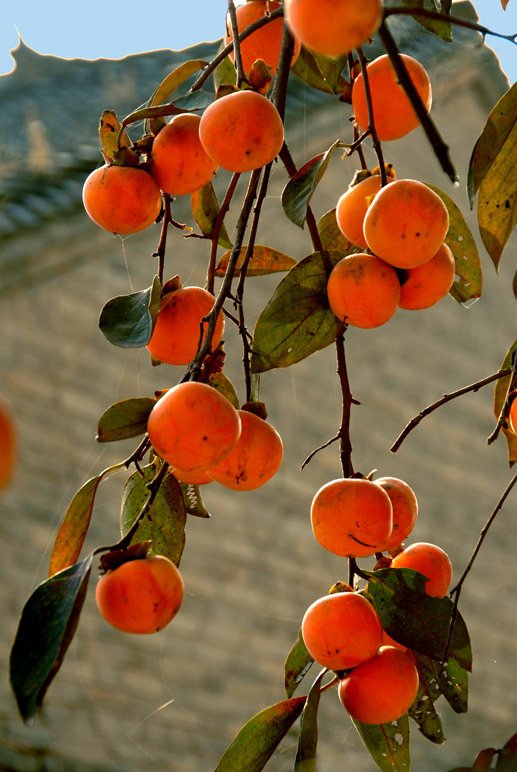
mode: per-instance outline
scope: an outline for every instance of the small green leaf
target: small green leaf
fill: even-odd
[[[453,657],[449,657],[443,671],[440,675],[438,680],[441,691],[448,703],[456,713],[462,714],[468,712],[468,673]]]
[[[356,251],[356,247],[342,233],[338,226],[336,218],[336,207],[324,214],[317,223],[317,227],[323,249],[331,251],[339,251],[346,254]]]
[[[408,716],[406,712],[401,718],[388,724],[363,724],[353,719],[356,728],[366,748],[377,765],[384,772],[407,772],[410,768],[410,745],[409,741],[410,733]]]
[[[326,152],[318,155],[303,165],[289,181],[282,192],[282,206],[287,217],[295,224],[303,229],[306,217],[308,205],[316,188],[327,168],[333,152],[340,142],[336,141]]]
[[[208,519],[210,515],[202,499],[199,487],[198,485],[181,483],[181,487],[183,495],[186,511],[186,513],[190,515]]]
[[[259,276],[267,275],[278,272],[288,272],[297,262],[295,259],[279,251],[267,246],[261,245],[255,245],[253,248],[253,253],[249,261],[246,273],[246,277]],[[221,277],[225,275],[229,260],[232,253],[231,250],[223,254],[218,263],[215,271],[215,275]],[[247,247],[243,246],[240,251],[234,273],[234,276],[239,276],[241,267],[247,253]]]
[[[314,662],[305,645],[300,628],[297,638],[290,651],[285,662],[284,668],[285,686],[286,696],[289,698],[293,696],[297,688]]]
[[[219,206],[213,185],[210,181],[199,190],[195,191],[191,194],[191,206],[193,215],[196,222],[202,233],[205,237],[210,238],[214,230],[219,212]],[[224,248],[232,248],[232,243],[230,240],[224,224],[223,223],[219,233],[218,244]]]
[[[342,75],[343,70],[347,63],[347,54],[336,58],[328,57],[310,51],[302,46],[299,56],[291,68],[291,73],[311,87],[328,94],[341,94],[350,88],[350,84]]]
[[[446,42],[452,42],[452,27],[451,22],[428,18],[414,13],[413,17],[422,27],[435,34]],[[424,0],[402,0],[405,7],[425,9],[426,7]],[[440,10],[433,1],[434,8],[429,10]]]
[[[240,409],[240,404],[236,390],[230,379],[222,372],[211,373],[209,377],[209,384],[222,394],[236,409]]]
[[[154,399],[145,397],[122,400],[109,406],[99,418],[96,438],[98,442],[111,442],[136,437],[145,433],[147,428],[147,422],[149,414],[156,403]]]
[[[252,372],[257,373],[280,367],[287,367],[332,344],[341,328],[341,324],[328,305],[326,290],[328,276],[333,266],[344,257],[343,253],[322,251],[313,253],[296,264],[282,280],[259,317],[255,326],[252,347],[253,353],[251,363]]]
[[[497,379],[494,391],[494,413],[497,420],[498,420],[504,405],[510,383],[511,375]],[[502,425],[501,430],[506,440],[508,448],[508,457],[510,468],[514,465],[517,460],[517,435]],[[517,339],[512,345],[506,354],[502,363],[499,369],[506,369],[512,366],[513,357],[517,347]]]
[[[156,554],[165,556],[177,565],[179,565],[185,542],[186,509],[181,485],[172,474],[167,473],[161,485],[152,506],[140,524],[130,544],[148,541],[152,541],[152,551]],[[131,475],[124,486],[120,516],[120,527],[122,536],[127,533],[140,513],[149,494],[147,486],[153,479],[156,473],[156,466],[152,464],[142,468],[142,476],[138,471]]]
[[[228,55],[216,68],[213,74],[215,93],[219,87],[223,85],[236,85],[237,79],[235,66]],[[224,43],[220,47],[219,51],[223,49]]]
[[[151,337],[159,307],[161,292],[161,285],[159,278],[155,276],[151,287],[141,291],[113,298],[106,303],[101,312],[99,326],[102,332],[109,342],[120,347],[134,348],[146,346]]]
[[[21,716],[26,723],[31,722],[42,704],[46,691],[59,670],[67,650],[74,636],[85,597],[92,563],[92,554],[81,561],[52,576],[37,587],[27,601],[23,609],[10,655],[10,682]]]
[[[215,772],[260,772],[265,766],[279,744],[301,713],[306,701],[306,697],[299,697],[282,701],[273,705],[257,714],[244,725],[219,761]]]
[[[319,675],[312,686],[309,693],[302,713],[297,753],[295,763],[294,772],[317,772],[318,716],[318,711],[321,694],[321,682],[327,670],[323,670]]]
[[[166,77],[156,89],[150,102],[150,106],[156,106],[166,102],[177,88],[196,72],[204,68],[208,63],[203,60],[190,60],[181,64],[170,73]]]
[[[417,723],[419,730],[426,738],[435,743],[440,744],[445,740],[441,719],[433,704],[441,694],[438,684],[438,672],[441,664],[413,651],[411,655],[418,671],[419,677],[419,686],[416,698],[409,710],[409,716]]]

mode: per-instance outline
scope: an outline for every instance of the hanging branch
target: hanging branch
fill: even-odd
[[[487,443],[490,445],[496,440],[503,424],[503,416],[505,415],[508,408],[509,399],[517,374],[517,358],[514,351],[513,362],[511,370],[511,375],[503,404],[495,428],[492,433],[487,439]]]
[[[207,274],[207,290],[214,295],[215,272],[218,244],[221,228],[225,217],[236,189],[241,173],[238,172],[233,174],[229,184],[223,201],[219,210],[211,237],[211,250]]]
[[[233,48],[235,65],[237,77],[236,78],[236,84],[239,89],[246,78],[244,71],[240,46],[238,25],[235,6],[233,0],[228,0],[228,16],[229,14],[233,41]]]
[[[368,127],[367,132],[371,135],[374,149],[378,159],[380,170],[381,182],[381,186],[387,185],[387,178],[382,149],[380,141],[378,137],[375,125],[372,100],[368,74],[367,69],[367,61],[362,48],[357,49],[360,62],[363,79],[368,116]]]
[[[478,23],[451,15],[447,12],[451,5],[451,0],[447,0],[447,3],[443,2],[442,4],[446,12],[439,12],[416,7],[414,8],[408,7],[386,8],[384,11],[384,19],[396,15],[404,15],[419,16],[434,20],[447,22],[459,26],[473,30],[482,33],[483,39],[488,35],[504,39],[514,44],[517,44],[517,33],[510,35],[495,32],[484,26]]]

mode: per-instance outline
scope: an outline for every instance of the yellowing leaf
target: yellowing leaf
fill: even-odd
[[[210,239],[213,234],[217,219],[220,210],[213,184],[209,182],[199,190],[195,191],[191,194],[191,205],[193,216],[203,235]],[[224,248],[231,248],[232,245],[223,222],[219,232],[218,244]]]
[[[317,227],[323,249],[334,251],[340,251],[347,254],[357,249],[342,233],[338,226],[336,218],[336,207],[324,214],[317,223]]]
[[[506,397],[510,383],[510,375],[497,379],[494,391],[494,413],[497,419],[499,419]],[[510,468],[517,460],[517,436],[502,425],[501,430],[507,442],[508,448],[508,457]],[[512,366],[512,359],[517,347],[517,339],[509,349],[501,365],[500,369],[505,369]]]
[[[271,274],[277,272],[288,272],[297,262],[295,259],[279,251],[267,246],[259,245],[254,245],[253,252],[247,267],[246,276],[261,276]],[[231,250],[225,253],[220,259],[215,271],[216,276],[224,276],[228,265],[231,254]],[[242,265],[247,253],[247,249],[244,245],[241,249],[233,276],[238,276]]]

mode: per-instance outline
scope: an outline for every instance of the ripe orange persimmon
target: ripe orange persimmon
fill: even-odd
[[[93,171],[85,181],[82,194],[84,206],[88,215],[97,225],[114,234],[132,234],[143,230],[152,224],[160,214],[162,203],[160,189],[151,175],[143,169],[137,167],[123,166],[113,164],[101,167]]]
[[[407,310],[420,310],[433,306],[447,294],[453,285],[455,277],[455,260],[449,247],[444,242],[433,257],[421,266],[407,269],[407,279],[401,284],[401,294],[399,307]]]
[[[306,611],[302,621],[301,630],[304,642],[311,656],[322,666],[338,671],[354,667],[374,656],[381,645],[382,627],[377,613],[372,603],[364,597],[354,592],[337,592],[323,597],[314,602]]]
[[[408,484],[398,478],[388,477],[383,477],[375,480],[374,482],[385,490],[391,501],[393,509],[393,527],[391,535],[386,544],[383,550],[390,550],[400,545],[412,531],[415,525],[418,513],[418,503],[414,492]]]
[[[311,519],[313,532],[316,539],[324,548],[337,555],[345,557],[366,557],[384,549],[392,531],[392,505],[388,495],[379,485],[362,478],[343,478],[328,482],[320,488],[314,497],[311,508]]]
[[[185,365],[191,362],[196,355],[200,341],[202,319],[209,314],[215,302],[214,296],[206,290],[200,287],[187,287],[177,289],[164,295],[161,300],[160,307],[153,332],[147,348],[153,357],[162,362],[175,365]],[[218,316],[212,342],[212,351],[220,343],[224,330],[224,318],[221,311]],[[205,338],[208,324],[203,322],[203,339]]]
[[[96,586],[96,599],[97,605],[104,619],[114,627],[128,633],[143,634],[156,632],[165,627],[177,613],[182,603],[184,589],[182,577],[176,566],[167,557],[154,555],[145,558],[130,560],[101,576]]]
[[[374,328],[386,323],[397,310],[400,298],[400,283],[396,272],[393,267],[375,255],[360,253],[347,256],[340,260],[331,271],[327,285],[327,295],[330,308],[339,319],[347,324],[362,328]]]
[[[450,586],[452,578],[452,564],[446,552],[436,545],[422,542],[417,542],[407,547],[392,559],[391,568],[409,568],[419,572],[429,579],[426,584],[426,591],[429,596],[441,598],[445,596]]]
[[[372,174],[356,184],[352,184],[339,198],[336,208],[336,218],[339,229],[349,241],[364,249],[368,248],[363,232],[363,224],[365,215],[373,197],[377,194],[381,187],[381,179],[379,175]]]
[[[294,35],[298,37],[304,46],[318,53],[330,56],[340,56],[362,45],[377,31],[382,20],[383,5],[381,0],[285,0],[285,17],[288,25]]]
[[[0,400],[0,491],[4,489],[11,480],[16,462],[17,450],[17,440],[15,427],[13,417],[8,407]]]
[[[509,427],[511,431],[515,434],[517,434],[517,400],[515,397],[510,405],[509,412]]]
[[[225,397],[212,387],[202,383],[191,381],[181,383],[168,390],[157,402],[150,412],[147,426],[148,436],[155,451],[173,467],[178,468],[186,473],[203,472],[220,463],[236,445],[241,431],[241,424],[238,412]]]
[[[238,443],[232,451],[216,466],[211,468],[207,474],[223,486],[236,490],[248,491],[253,490],[265,484],[279,469],[283,456],[283,444],[280,436],[273,426],[258,416],[247,410],[238,410],[241,422],[242,430]]]
[[[276,108],[271,101],[261,94],[250,90],[231,92],[217,99],[206,109],[201,118],[199,131],[202,145],[210,157],[221,167],[232,172],[245,172],[265,166],[275,159],[283,145],[284,133],[282,121]]]
[[[417,694],[419,678],[417,669],[411,658],[404,652],[392,646],[382,646],[374,657],[356,667],[341,680],[338,689],[339,699],[349,714],[359,722],[369,724],[383,724],[397,720],[410,708]]]
[[[367,65],[368,82],[370,87],[375,127],[380,141],[400,139],[421,124],[403,88],[399,82],[388,55],[382,55]],[[432,99],[431,84],[425,68],[414,58],[405,54],[400,54],[410,77],[428,113],[431,108]],[[363,76],[361,72],[355,79],[352,90],[352,106],[356,122],[364,132],[368,127],[368,114]]]
[[[409,179],[402,179],[394,181],[378,192],[368,209],[364,219],[364,236],[371,251],[376,255],[395,267],[407,269],[417,267],[424,264],[434,256],[445,239],[449,225],[448,210],[440,197],[424,183]]]
[[[175,467],[173,470],[173,474],[179,482],[192,485],[199,485],[212,483],[213,479],[209,476],[207,472],[186,472]]]
[[[160,189],[169,194],[176,195],[189,194],[201,188],[211,180],[217,171],[217,165],[205,151],[199,139],[199,132],[200,116],[193,114],[186,113],[174,116],[170,122],[161,129],[153,141],[151,173]]]
[[[264,60],[271,70],[271,77],[275,76],[278,66],[282,42],[284,22],[282,18],[278,18],[251,34],[240,43],[240,49],[244,72],[248,75],[254,62],[258,59]],[[239,32],[243,32],[245,28],[257,21],[267,14],[281,7],[281,3],[274,0],[249,0],[244,4],[236,8],[237,25]],[[225,46],[232,41],[233,37],[229,16],[227,13],[226,30],[224,41]],[[295,38],[293,55],[291,65],[297,59],[301,46],[299,41]],[[234,61],[233,51],[229,56]]]

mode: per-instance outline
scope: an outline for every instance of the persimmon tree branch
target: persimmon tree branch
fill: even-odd
[[[495,32],[484,26],[478,23],[452,15],[446,12],[439,12],[416,7],[395,7],[384,9],[384,18],[397,15],[405,15],[418,16],[434,20],[448,22],[452,24],[473,30],[481,33],[485,37],[488,35],[504,39],[514,44],[517,44],[517,33],[510,35]],[[447,8],[450,8],[450,2],[447,2]]]
[[[236,72],[236,84],[239,89],[246,78],[244,71],[240,46],[239,33],[235,5],[233,0],[228,0],[228,16],[229,14],[233,41],[233,48]]]
[[[492,444],[497,438],[503,423],[503,416],[505,415],[508,405],[509,397],[517,376],[517,357],[514,352],[512,368],[511,369],[511,373],[504,401],[499,414],[496,425],[492,433],[487,439],[487,444]]]
[[[223,222],[236,189],[240,177],[240,173],[234,173],[229,184],[223,201],[219,210],[211,237],[211,250],[207,274],[207,290],[214,295],[215,272],[217,252],[219,237]]]
[[[374,149],[378,159],[380,168],[381,184],[383,186],[387,185],[387,178],[382,149],[377,133],[375,125],[372,100],[368,74],[367,69],[367,62],[362,48],[357,49],[360,62],[366,100],[368,117],[368,127],[367,132],[371,135]]]

